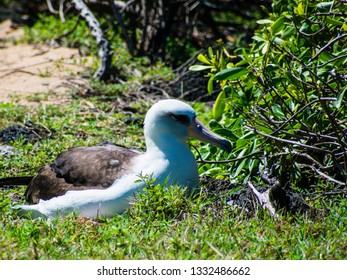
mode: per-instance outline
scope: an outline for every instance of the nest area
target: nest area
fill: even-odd
[[[209,177],[202,177],[201,180],[202,191],[207,193],[208,196],[215,197],[215,201],[210,207],[215,208],[213,212],[220,212],[217,210],[228,205],[238,207],[247,213],[252,216],[258,211],[260,207],[273,209],[273,212],[270,212],[272,216],[276,216],[280,213],[296,215],[299,214],[306,214],[310,216],[314,216],[318,214],[317,209],[314,209],[309,206],[301,195],[292,191],[283,188],[277,185],[257,186],[255,187],[256,191],[248,186],[247,184],[233,183],[227,180],[221,180]],[[267,194],[267,201],[264,200]]]

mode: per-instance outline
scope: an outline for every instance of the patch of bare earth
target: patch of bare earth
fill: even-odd
[[[77,49],[62,47],[53,48],[52,46],[40,45],[14,44],[9,42],[17,40],[23,35],[22,29],[13,29],[9,20],[0,23],[0,102],[13,102],[17,104],[27,105],[50,104],[60,104],[69,102],[71,99],[70,91],[77,87],[84,85],[88,83],[88,79],[84,79],[81,74],[86,71],[88,65],[90,66],[92,62],[92,58],[81,57]]]

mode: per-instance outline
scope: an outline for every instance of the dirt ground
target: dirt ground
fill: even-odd
[[[55,48],[45,45],[13,44],[24,35],[23,29],[16,29],[12,28],[10,20],[0,23],[0,102],[14,102],[18,104],[29,105],[34,106],[40,104],[59,104],[69,102],[71,95],[67,92],[79,85],[87,84],[88,79],[83,79],[81,73],[86,72],[86,67],[92,63],[92,59],[87,57],[81,57],[77,49],[62,47]]]

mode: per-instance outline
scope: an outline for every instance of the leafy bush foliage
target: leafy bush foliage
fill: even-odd
[[[301,1],[297,0],[283,1],[273,1],[273,9],[268,18],[258,21],[260,27],[253,37],[253,42],[249,48],[236,49],[230,56],[226,46],[221,46],[219,51],[209,50],[207,55],[199,54],[198,59],[204,65],[193,65],[190,70],[209,69],[208,91],[212,93],[213,87],[219,86],[221,91],[214,105],[212,127],[235,141],[232,157],[243,158],[229,163],[228,168],[232,177],[247,180],[250,176],[262,171],[264,167],[269,167],[274,175],[280,179],[283,186],[291,185],[301,189],[315,186],[321,180],[330,182],[329,186],[345,187],[347,182],[347,145],[346,141],[347,81],[347,20],[346,16],[347,4],[342,1],[323,2],[319,1]]]

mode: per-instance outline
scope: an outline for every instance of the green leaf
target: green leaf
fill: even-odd
[[[263,55],[266,54],[269,48],[269,44],[270,46],[269,42],[265,42],[262,48],[261,52]]]
[[[274,104],[272,107],[272,112],[273,110],[274,115],[280,119],[284,119],[285,117],[284,113],[283,113],[281,108],[278,104]]]
[[[334,26],[342,26],[343,24],[343,22],[336,20],[331,17],[327,16],[329,17],[326,17],[326,19],[327,23],[332,24]]]
[[[317,8],[321,11],[329,11],[332,7],[334,3],[334,1],[330,1],[332,2],[322,2],[318,4],[317,3]]]
[[[232,93],[232,87],[229,85],[227,85],[223,87],[223,91],[228,95]]]
[[[272,34],[276,34],[277,33],[281,30],[283,30],[284,27],[285,17],[281,17],[279,18],[272,24],[271,29]]]
[[[211,119],[209,123],[209,127],[214,131],[217,129],[218,131],[218,129],[222,129],[223,128],[221,124],[219,124],[216,120],[212,119]]]
[[[197,58],[200,62],[207,64],[211,64],[211,63],[207,58],[207,57],[202,54],[199,54]]]
[[[260,125],[256,128],[260,129],[258,130],[264,132],[262,133],[271,134],[272,132],[272,130],[270,128]]]
[[[310,26],[307,22],[303,22],[302,26],[300,27],[299,31],[302,32],[306,33],[309,32],[310,28]]]
[[[267,64],[265,68],[265,70],[269,72],[276,71],[281,68],[279,67],[281,66],[272,63],[271,64]]]
[[[334,58],[334,56],[328,53],[323,51],[319,56],[319,58],[322,62],[326,62]]]
[[[273,23],[273,21],[268,19],[260,19],[262,20],[257,20],[257,23],[262,25],[265,24],[269,24]]]
[[[240,164],[238,166],[233,175],[235,177],[237,177],[241,172],[245,165],[247,159],[243,159],[245,160],[242,160]]]
[[[347,89],[347,87],[345,87],[343,91],[339,94],[335,102],[334,103],[335,107],[338,109],[341,107],[342,101],[345,93]]]
[[[242,67],[233,67],[235,68],[226,69],[221,71],[215,75],[214,80],[234,80],[250,72],[250,70],[246,68]]]
[[[212,131],[217,134],[225,137],[235,142],[239,139],[239,137],[229,129],[223,128],[219,128]]]
[[[243,59],[244,60],[242,60],[237,64],[240,65],[241,65],[241,61],[246,61],[244,62],[250,63],[252,62],[252,58],[250,57],[249,52],[248,54],[245,48],[242,48],[241,51]]]
[[[242,139],[244,138],[243,137],[239,138],[236,142],[236,148],[239,149],[244,147],[250,142],[246,139]]]
[[[305,13],[305,11],[302,3],[301,1],[297,7],[297,12],[298,14],[303,16]]]
[[[253,139],[254,138],[256,134],[252,131],[250,131],[248,132],[241,137],[240,139]]]
[[[263,38],[255,35],[255,36],[252,37],[252,39],[258,42],[265,42],[267,41]]]
[[[218,96],[214,104],[212,112],[213,116],[214,119],[218,121],[222,118],[224,112],[225,106],[225,92],[223,91],[221,91]]]
[[[282,39],[285,39],[289,37],[295,33],[296,31],[296,29],[294,27],[290,26],[288,27],[284,30],[282,35]]]
[[[233,175],[235,176],[233,177],[237,177],[241,172],[244,167],[245,163],[246,163],[247,159],[245,159],[241,161],[235,171]],[[243,149],[238,155],[237,158],[241,158],[247,151],[247,148]]]
[[[211,47],[208,48],[208,53],[211,59],[212,57],[213,59],[213,55],[214,57],[213,51]]]
[[[214,78],[215,75],[213,75],[209,78],[207,86],[207,90],[209,94],[212,94],[213,90],[213,86]]]
[[[210,69],[214,66],[202,65],[193,65],[189,67],[189,70],[192,71],[200,71]]]
[[[221,53],[219,59],[219,65],[220,69],[224,69],[226,66],[226,64],[224,58],[223,53]]]
[[[278,44],[279,45],[283,45],[287,42],[283,40],[278,37],[275,37],[274,39],[274,43]]]
[[[251,173],[252,172],[254,168],[259,161],[254,159],[252,159],[248,164],[248,169]]]

